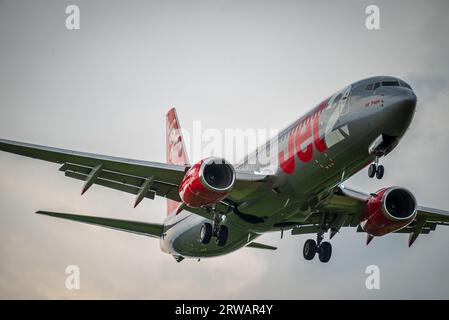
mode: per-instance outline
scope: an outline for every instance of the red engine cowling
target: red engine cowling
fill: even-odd
[[[417,205],[416,200],[412,193],[405,189],[398,187],[389,187],[380,190],[368,200],[365,214],[361,219],[360,225],[364,231],[373,236],[380,236],[400,229],[406,226],[413,221],[417,213]]]
[[[234,167],[223,159],[211,157],[202,160],[195,164],[188,170],[179,187],[179,194],[182,201],[190,207],[199,207],[215,203],[227,197],[229,194],[234,184],[236,176]]]

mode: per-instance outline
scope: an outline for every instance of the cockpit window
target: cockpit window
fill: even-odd
[[[375,90],[380,87],[380,82],[376,82],[374,85],[374,90]]]
[[[401,86],[405,87],[411,90],[412,90],[411,86],[406,83],[403,81],[400,82]]]
[[[340,100],[342,98],[342,94],[340,94],[342,93],[338,94],[334,100],[334,103],[337,104]]]
[[[387,86],[391,86],[395,87],[393,86],[399,87],[400,85],[399,86],[399,81],[382,81],[382,86],[387,87]]]
[[[365,90],[370,91],[373,89],[373,84],[370,84],[366,86]]]

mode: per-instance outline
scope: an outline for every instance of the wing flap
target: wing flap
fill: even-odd
[[[311,234],[319,232],[321,228],[320,227],[319,225],[301,225],[303,226],[299,226],[292,229],[291,234],[294,235]]]
[[[120,183],[100,178],[95,179],[95,184],[124,192],[136,195],[138,194],[139,190],[137,187],[123,183]],[[69,171],[65,171],[65,176],[79,180],[84,181],[86,180],[87,176],[85,175]],[[145,196],[145,197],[150,199],[154,199],[155,191],[153,190],[149,190]]]
[[[277,250],[277,247],[272,246],[256,242],[252,242],[245,246],[247,247],[260,249],[271,250]]]
[[[58,218],[80,222],[122,231],[158,238],[162,236],[164,228],[162,224],[147,223],[135,221],[123,220],[90,216],[54,212],[46,211],[37,211],[36,214],[46,215]]]
[[[141,187],[145,182],[146,178],[134,176],[106,170],[102,170],[102,171],[93,183],[95,184],[136,195],[139,193]],[[177,201],[180,201],[178,189],[178,186],[166,183],[160,180],[154,180],[149,188],[149,189],[144,197],[151,199],[156,195]],[[86,181],[90,172],[93,168],[71,164],[64,164],[59,170],[65,172],[65,176],[83,181]]]

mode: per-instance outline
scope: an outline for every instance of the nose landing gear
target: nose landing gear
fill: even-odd
[[[319,261],[326,263],[330,260],[332,253],[332,248],[331,243],[325,241],[323,242],[324,237],[323,232],[317,233],[317,241],[312,239],[308,239],[305,243],[303,249],[303,255],[306,260],[312,260],[318,252]]]
[[[375,162],[371,164],[370,165],[368,169],[368,176],[372,179],[375,175],[377,179],[382,179],[384,175],[385,171],[384,166],[378,164],[379,161],[377,157],[376,156]]]

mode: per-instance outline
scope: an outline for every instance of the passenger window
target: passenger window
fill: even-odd
[[[373,84],[370,84],[366,86],[365,90],[370,91],[373,89]]]
[[[374,90],[375,90],[380,87],[380,82],[376,82],[374,86]]]

